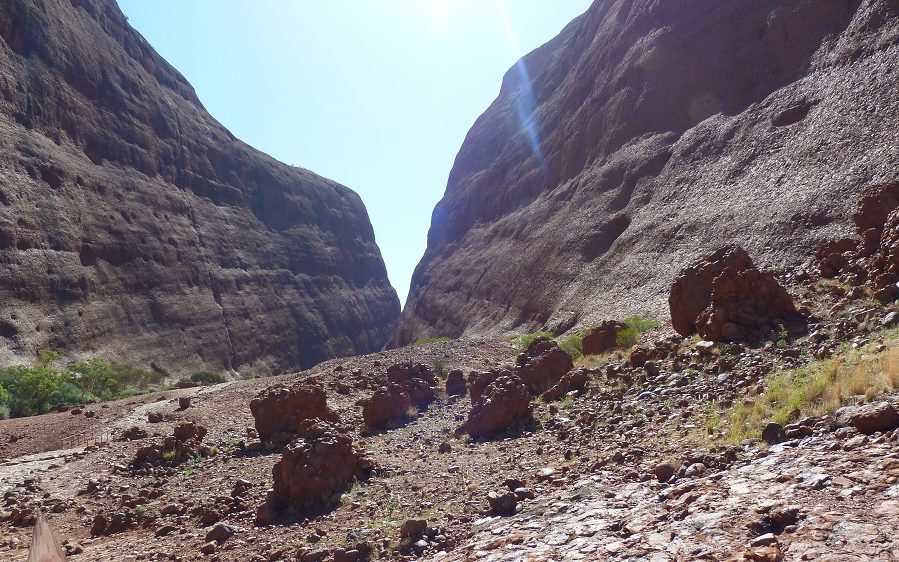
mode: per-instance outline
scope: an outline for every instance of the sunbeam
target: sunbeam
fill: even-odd
[[[535,113],[535,98],[530,76],[527,66],[523,59],[523,55],[512,26],[504,0],[494,0],[510,47],[518,58],[516,65],[520,81],[520,85],[517,92],[511,93],[512,99],[520,124],[526,135],[534,156],[545,174],[547,168],[540,142],[538,128],[537,117]]]

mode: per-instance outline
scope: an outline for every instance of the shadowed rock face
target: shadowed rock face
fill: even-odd
[[[596,3],[552,41],[528,55],[506,75],[498,98],[472,127],[456,159],[445,194],[434,210],[426,253],[414,273],[410,295],[394,340],[398,345],[425,336],[483,335],[542,329],[557,331],[636,313],[666,318],[667,290],[679,269],[728,241],[744,246],[765,267],[804,260],[821,241],[846,235],[858,194],[866,186],[896,178],[899,62],[899,3],[895,0],[700,0],[687,2],[612,0]]]
[[[300,368],[334,356],[375,351],[385,343],[399,314],[399,302],[389,282],[364,206],[355,192],[306,170],[284,165],[237,140],[205,111],[190,85],[133,30],[112,0],[8,0],[0,3],[0,303],[0,362],[32,357],[36,348],[51,347],[71,355],[102,355],[115,360],[154,365],[173,374],[202,370],[240,369],[262,374]]]

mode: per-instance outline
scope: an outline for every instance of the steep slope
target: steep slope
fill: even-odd
[[[389,282],[363,203],[353,191],[313,173],[284,165],[238,141],[205,111],[190,85],[135,32],[112,0],[11,0],[0,3],[0,296],[0,362],[23,360],[43,346],[58,349],[70,356],[99,355],[179,373],[200,369],[230,369],[266,373],[306,367],[329,357],[377,350],[384,344],[399,314],[399,302]]]
[[[434,210],[427,249],[413,277],[410,295],[394,340],[398,345],[423,336],[482,335],[541,328],[562,331],[612,315],[641,313],[667,318],[666,293],[676,272],[691,260],[727,242],[743,244],[761,266],[801,262],[818,242],[850,233],[850,214],[862,188],[896,178],[899,159],[899,0],[697,0],[692,2],[599,0],[552,41],[525,57],[506,74],[499,97],[473,125],[456,159],[445,195]]]

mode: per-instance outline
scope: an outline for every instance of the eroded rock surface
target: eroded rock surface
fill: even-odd
[[[633,313],[665,319],[668,289],[676,274],[692,261],[728,241],[745,247],[763,269],[801,263],[818,243],[847,235],[857,199],[866,186],[896,180],[899,62],[899,6],[893,1],[791,0],[776,2],[702,0],[686,3],[613,1],[597,2],[547,44],[528,54],[506,74],[497,100],[476,120],[457,156],[444,197],[435,208],[426,251],[415,272],[395,342],[401,344],[434,334],[456,337],[546,330],[556,333]]]
[[[0,314],[0,361],[31,359],[38,348],[53,348],[69,356],[90,355],[157,368],[175,375],[199,371],[247,370],[261,375],[306,367],[328,358],[380,349],[400,312],[364,207],[357,193],[303,169],[285,165],[242,143],[206,112],[191,86],[135,32],[112,0],[10,0],[0,3],[0,298],[6,304]]]

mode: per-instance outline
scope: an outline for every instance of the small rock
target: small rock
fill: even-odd
[[[771,446],[786,440],[786,434],[782,426],[777,423],[771,422],[766,425],[762,432],[762,439]]]
[[[514,514],[518,502],[518,498],[514,492],[508,491],[503,492],[490,492],[487,498],[492,512],[497,515],[509,515]]]
[[[222,544],[237,533],[235,529],[229,525],[221,523],[217,523],[206,535],[204,539],[208,542],[213,541],[218,544]]]
[[[880,324],[884,327],[891,327],[896,326],[899,322],[899,312],[893,311],[884,316]]]
[[[767,533],[750,540],[749,545],[751,547],[758,547],[769,546],[777,543],[777,537],[772,533]]]
[[[427,522],[422,519],[410,519],[405,521],[400,528],[400,538],[413,538],[422,534],[427,528]]]
[[[667,463],[663,463],[658,465],[653,469],[653,473],[659,482],[668,482],[675,473],[675,469],[671,464]]]

